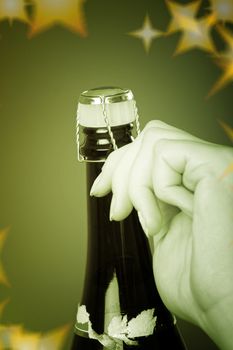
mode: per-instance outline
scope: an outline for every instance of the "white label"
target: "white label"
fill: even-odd
[[[139,344],[135,338],[140,337],[146,337],[153,334],[154,329],[156,325],[156,319],[158,318],[153,316],[154,312],[154,309],[143,310],[140,314],[128,321],[127,315],[121,316],[122,315],[115,316],[112,318],[108,326],[106,333],[100,334],[97,333],[93,330],[91,321],[90,320],[90,314],[88,313],[85,305],[81,305],[78,309],[77,318],[77,323],[82,324],[88,324],[88,335],[90,339],[95,339],[99,341],[106,349],[115,350],[122,350],[123,346],[123,342],[128,345],[135,346]]]

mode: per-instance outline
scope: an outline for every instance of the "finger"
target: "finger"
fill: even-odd
[[[153,237],[154,248],[155,250],[160,241],[167,233],[170,229],[171,223],[174,217],[178,214],[180,210],[176,207],[168,204],[164,202],[157,199],[158,205],[160,209],[162,218],[162,224],[160,229],[157,234]]]
[[[148,131],[150,129],[154,129],[155,131],[155,128],[164,129],[164,130],[173,131],[175,137],[175,134],[184,136],[183,137],[183,139],[188,140],[198,141],[202,143],[208,144],[210,143],[197,137],[183,130],[179,129],[160,120],[152,120],[148,122],[144,128],[141,133],[142,135]]]
[[[147,236],[148,237],[160,231],[162,223],[162,218],[160,209],[158,205],[157,200],[152,190],[145,186],[141,186],[136,189],[132,194],[131,192],[131,198],[133,205],[136,209],[138,213],[139,220],[144,231]]]
[[[147,129],[144,133],[140,149],[131,170],[130,176],[129,191],[130,199],[133,205],[140,213],[141,222],[144,230],[148,235],[154,235],[160,231],[166,218],[161,215],[161,211],[158,205],[154,190],[152,172],[158,172],[157,166],[153,166],[154,160],[154,152],[153,150],[157,143],[163,139],[185,140],[187,139],[193,140],[193,136],[174,128],[166,128],[154,127],[155,123],[151,124],[152,126],[147,128]],[[169,168],[169,172],[166,176],[172,176],[172,180],[176,183],[181,183],[181,174],[174,172],[171,175],[172,169]]]
[[[93,196],[99,197],[104,196],[110,192],[112,188],[112,176],[117,166],[130,145],[130,144],[116,150],[109,155],[102,168],[102,170],[98,177],[95,180],[90,191],[90,195]]]
[[[96,179],[92,186],[90,193],[93,196],[103,196],[110,192],[112,183],[111,179],[117,165],[120,162],[121,158],[128,148],[129,145],[127,145],[111,153],[107,159],[103,167],[100,175]],[[190,135],[185,132],[167,124],[159,120],[153,120],[148,123],[141,133],[134,142],[135,143],[141,142],[144,135],[148,130],[152,130],[156,133],[157,132],[156,128],[163,130],[167,130],[174,131],[175,134],[183,135],[186,139],[189,137],[189,139],[197,139],[191,135]]]
[[[114,220],[119,221],[125,219],[129,215],[133,208],[132,202],[131,202],[128,191],[132,164],[134,163],[135,159],[140,148],[140,142],[138,141],[133,142],[135,143],[131,143],[127,150],[121,158],[119,163],[118,163],[112,176],[112,189],[113,195],[111,203],[110,214],[110,220]]]
[[[193,213],[193,193],[190,189],[195,190],[196,183],[200,180],[202,172],[195,171],[195,169],[199,169],[203,162],[200,155],[200,144],[192,141],[161,140],[155,145],[154,152],[154,160],[153,164],[154,168],[152,172],[153,182],[153,186],[155,194],[159,199],[171,205],[174,205],[182,210],[186,214],[191,217]],[[183,177],[185,173],[187,178],[189,179],[190,188],[185,187],[183,181]],[[199,172],[199,178],[197,176]],[[203,151],[203,146],[201,145]]]

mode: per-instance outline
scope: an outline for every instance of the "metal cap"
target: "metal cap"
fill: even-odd
[[[80,96],[79,101],[80,103],[85,104],[102,104],[104,99],[106,104],[107,103],[114,103],[132,100],[134,98],[131,90],[127,89],[123,89],[118,87],[99,87],[101,88],[96,88],[84,91]]]
[[[136,117],[135,112],[135,102],[134,97],[132,91],[128,89],[124,89],[117,87],[100,87],[85,91],[80,95],[79,100],[78,107],[79,121],[80,125],[88,127],[104,127],[108,124],[112,127],[126,124],[134,122]]]

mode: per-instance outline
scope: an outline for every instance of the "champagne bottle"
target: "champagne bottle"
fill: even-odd
[[[79,303],[73,341],[71,350],[100,350],[104,349],[119,350],[133,349],[137,350],[186,349],[180,334],[175,324],[175,319],[163,304],[156,287],[153,274],[151,250],[147,238],[142,229],[135,210],[122,222],[109,221],[109,214],[111,194],[101,198],[89,197],[90,189],[95,179],[101,171],[104,161],[113,150],[133,141],[132,133],[135,123],[139,133],[138,115],[134,97],[131,91],[118,88],[104,87],[83,92],[80,96],[77,115],[77,138],[79,159],[86,162],[88,226],[87,260],[83,293],[81,302]],[[80,146],[79,137],[81,132],[84,140]]]

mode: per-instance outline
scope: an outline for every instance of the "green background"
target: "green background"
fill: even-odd
[[[27,38],[28,26],[15,20],[11,28],[6,20],[0,23],[0,179],[0,229],[10,225],[10,231],[1,255],[3,265],[11,283],[11,287],[0,286],[0,301],[10,296],[10,301],[3,314],[1,323],[10,324],[22,323],[28,331],[46,331],[75,321],[76,305],[80,301],[84,275],[86,243],[85,164],[78,164],[76,156],[75,131],[75,118],[78,96],[84,90],[98,86],[113,85],[132,89],[136,98],[142,126],[152,119],[160,119],[210,141],[230,145],[230,141],[218,123],[218,118],[232,126],[232,83],[211,98],[206,99],[207,94],[221,74],[221,70],[214,64],[210,55],[196,49],[173,58],[180,33],[154,40],[149,55],[145,53],[141,41],[125,34],[141,27],[146,13],[150,16],[153,26],[165,32],[171,17],[163,0],[154,1],[112,0],[87,0],[84,7],[88,30],[88,38],[83,38],[58,25],[31,39]],[[178,321],[189,349],[215,349],[215,347],[201,331],[183,321]]]

